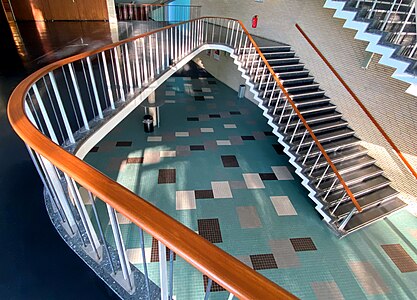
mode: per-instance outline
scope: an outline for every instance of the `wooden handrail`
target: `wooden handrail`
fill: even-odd
[[[348,195],[358,211],[360,212],[363,210],[359,204],[353,194],[340,174],[330,158],[312,130],[308,124],[284,87],[276,74],[268,62],[265,58],[262,52],[259,47],[253,39],[242,22],[238,21],[247,35],[249,39],[254,46],[267,68],[270,72],[283,93],[302,122],[317,146],[337,177],[344,188],[347,194]]]
[[[295,296],[248,267],[232,256],[212,244],[143,199],[95,169],[86,163],[63,149],[37,130],[27,117],[24,110],[25,97],[33,84],[49,72],[57,68],[99,52],[112,48],[128,41],[147,36],[159,31],[168,29],[176,24],[112,44],[93,51],[89,51],[51,64],[33,73],[20,83],[12,93],[8,106],[8,116],[11,124],[16,132],[25,142],[28,146],[47,159],[59,169],[66,173],[77,182],[150,234],[167,246],[197,269],[212,279],[240,299],[296,299]],[[204,18],[198,18],[189,22]]]
[[[417,173],[411,165],[403,155],[402,153],[396,145],[391,139],[381,126],[372,115],[370,112],[360,100],[350,87],[347,84],[335,69],[321,52],[302,29],[298,24],[295,24],[296,27],[311,46],[328,67],[341,83],[352,97],[365,113],[371,121],[377,128],[383,136],[400,158],[409,170],[414,176],[417,180]]]

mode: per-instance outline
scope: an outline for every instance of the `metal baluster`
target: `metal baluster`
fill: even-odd
[[[208,278],[208,280],[206,288],[204,300],[208,300],[211,292],[212,283],[212,279],[210,278]]]
[[[98,213],[96,207],[95,198],[93,194],[88,190],[87,190],[92,207],[93,213],[94,214],[98,229],[99,229],[100,236],[102,240],[105,251],[107,256],[109,260],[111,270],[113,274],[116,274],[114,266],[112,260],[105,237],[103,231],[100,221]]]
[[[173,298],[173,271],[174,263],[173,265],[174,259],[174,253],[170,248],[169,252],[170,256],[169,262],[170,260],[169,278],[169,291],[168,296],[169,294],[169,299],[172,300]]]
[[[306,129],[298,146],[297,151],[296,149],[296,153],[297,155],[299,151],[301,147],[301,145],[302,145],[306,135],[308,131],[307,129]]]
[[[36,83],[35,82],[32,86],[32,90],[33,90],[40,110],[44,121],[51,139],[54,143],[59,144],[56,136],[55,132],[51,123],[45,107],[43,103],[42,97],[41,97]]]
[[[290,144],[292,144],[294,138],[299,126],[301,122],[301,119],[299,119],[297,123],[294,131],[290,140]]]
[[[328,190],[323,198],[324,202],[325,201],[333,188],[336,183],[338,179],[337,177],[336,177],[333,182],[330,188],[329,190],[328,188]]]
[[[90,102],[91,111],[92,111],[94,119],[97,117],[95,109],[92,98],[91,93],[89,81],[88,81],[85,68],[84,61],[85,60],[81,59],[81,64],[84,77],[84,81],[87,91],[88,98]]]
[[[260,66],[262,59],[260,55],[259,58],[259,59],[255,74],[254,81],[256,83],[258,79],[258,74],[260,70]]]
[[[230,20],[228,21],[227,22],[226,35],[225,40],[225,44],[227,44],[227,41],[229,36],[230,24]]]
[[[75,107],[74,102],[71,91],[70,90],[69,85],[66,74],[64,67],[61,67],[62,73],[63,71],[64,79],[64,80],[66,84],[67,90],[69,95],[70,101],[74,114],[77,124],[78,128],[76,129],[80,129],[81,127],[81,125],[77,115],[77,112]]]
[[[288,102],[288,98],[286,98],[285,103],[283,109],[281,113],[281,115],[279,119],[278,124],[281,124],[282,119],[284,115],[284,113],[286,109]]]
[[[311,176],[314,170],[318,163],[318,162],[322,155],[322,153],[320,152],[311,170],[310,171],[309,176]]]
[[[75,143],[75,140],[65,111],[60,94],[53,73],[53,71],[52,71],[48,73],[57,102],[59,110],[60,110],[61,118],[64,123],[64,126],[69,139],[70,143]]]
[[[94,74],[91,62],[90,57],[88,57],[86,58],[89,71],[90,79],[92,86],[93,92],[95,99],[99,117],[101,119],[103,118],[103,114],[101,105],[98,93],[94,76]]]
[[[233,25],[231,31],[230,40],[229,45],[232,45],[234,33],[235,28],[236,24],[235,21],[233,21]]]
[[[256,48],[255,51],[254,55],[252,59],[252,62],[250,70],[249,75],[252,75],[253,69],[255,64],[257,52],[256,54]]]
[[[274,83],[270,97],[268,104],[268,106],[270,106],[273,98],[274,93],[275,95],[276,87],[276,81],[274,81]]]
[[[285,128],[284,131],[284,133],[286,133],[291,120],[293,115],[294,115],[294,109],[292,109]]]
[[[141,252],[142,256],[142,260],[144,269],[145,282],[147,291],[148,299],[150,300],[150,289],[148,272],[147,265],[145,249],[144,236],[142,228],[138,227],[139,232],[140,244]]]
[[[276,113],[276,111],[279,105],[281,99],[282,91],[283,90],[279,89],[279,93],[275,107],[273,114],[274,116]],[[276,81],[274,86],[275,88],[276,83]]]
[[[117,52],[117,47],[116,47],[113,49],[114,53],[114,61],[116,68],[117,77],[119,85],[119,89],[120,93],[121,101],[125,102],[125,98],[122,78],[120,64],[119,60],[119,56]]]
[[[148,73],[147,62],[146,53],[145,42],[145,38],[141,38],[142,44],[142,53],[144,69],[144,83],[148,83]]]
[[[57,124],[58,128],[62,141],[62,143],[64,143],[66,139],[65,139],[59,120],[56,111],[55,107],[54,102],[52,99],[51,94],[50,92],[45,78],[47,76],[43,76],[42,79],[44,86],[48,96],[49,101],[51,105],[52,111],[54,115],[56,121],[55,123]],[[40,81],[41,80],[37,81],[40,82]]]
[[[138,40],[134,40],[134,49],[135,59],[136,75],[137,73],[136,79],[137,85],[139,89],[142,87],[142,82],[141,71],[139,59],[138,50]]]
[[[351,218],[357,210],[355,206],[351,211],[346,217],[342,223],[339,227],[338,230],[343,230]]]
[[[318,189],[320,185],[325,176],[325,175],[327,172],[330,166],[330,164],[328,164],[318,183],[317,186]]]
[[[105,92],[105,87],[103,75],[103,70],[102,72],[103,67],[100,59],[98,54],[96,54],[96,58],[98,63],[98,67],[100,76],[101,84],[102,91],[104,96],[104,100],[105,106],[104,110],[106,110],[111,106],[110,102],[107,97],[106,90]]]
[[[313,140],[310,145],[309,150],[308,150],[306,155],[304,159],[302,164],[304,165],[312,149],[312,146],[313,148],[315,142],[313,141],[315,140]]]
[[[153,79],[155,74],[154,75],[154,70],[153,53],[152,36],[151,34],[148,38],[149,42],[148,44],[149,56],[150,70],[149,68],[150,74],[150,79]]]
[[[346,191],[345,191],[335,207],[332,211],[331,214],[332,212],[332,216],[333,215],[339,206],[342,202],[343,199],[346,195],[347,194]]]
[[[155,50],[156,62],[156,73],[157,75],[160,74],[160,64],[159,53],[159,49],[158,36],[159,32],[158,32],[154,34],[155,38],[155,48],[156,52]]]
[[[125,48],[125,56],[127,71],[128,82],[129,84],[130,92],[132,95],[134,91],[133,88],[133,83],[131,67],[129,54],[128,47],[128,43],[126,43],[124,44]]]
[[[269,85],[272,75],[272,74],[269,73],[268,76],[268,78],[264,92],[262,97],[265,98],[266,96],[266,95]]]
[[[73,85],[76,96],[78,103],[80,111],[82,117],[83,123],[85,130],[89,130],[90,129],[89,126],[85,112],[78,85],[73,67],[72,63],[69,63],[68,65],[68,69],[69,69]]]
[[[263,83],[265,75],[266,65],[267,64],[264,64],[263,71],[262,70],[261,80],[259,84],[259,87],[261,87]]]
[[[161,295],[161,299],[168,299],[168,293],[169,295],[168,286],[167,272],[166,251],[166,247],[162,242],[158,241],[159,261],[160,282]]]
[[[101,54],[102,58],[103,66],[106,82],[109,99],[111,108],[114,109],[115,109],[115,107],[113,95],[113,91],[112,91],[110,79],[107,64],[104,50]]]

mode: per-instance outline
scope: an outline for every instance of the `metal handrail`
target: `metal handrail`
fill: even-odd
[[[36,128],[25,113],[25,98],[30,88],[41,78],[57,68],[127,43],[173,27],[192,22],[187,21],[150,32],[105,46],[99,49],[82,53],[53,63],[35,72],[29,76],[18,85],[11,95],[8,107],[9,120],[17,134],[22,138],[29,147],[52,163],[57,168],[70,176],[71,180],[79,183],[95,195],[132,221],[135,224],[146,231],[168,247],[197,269],[211,278],[240,299],[296,299],[293,295],[248,267],[232,256],[212,244],[143,199],[68,152],[53,142]],[[195,20],[200,20],[209,18],[200,18]],[[235,20],[227,18],[223,20]]]

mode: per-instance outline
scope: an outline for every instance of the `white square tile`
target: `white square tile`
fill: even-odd
[[[204,96],[205,101],[206,100],[209,100],[214,99],[214,96]]]
[[[189,132],[175,132],[175,136],[178,137],[189,137]]]
[[[244,180],[248,189],[256,189],[265,188],[263,182],[258,173],[245,173],[244,175],[243,173]]]
[[[216,140],[217,145],[220,146],[226,146],[231,145],[231,144],[230,140]]]
[[[214,131],[214,129],[212,128],[200,128],[200,131],[203,133],[213,133]]]
[[[165,103],[168,104],[174,104],[177,102],[174,100],[165,100]]]
[[[195,195],[194,191],[176,191],[176,210],[181,210],[196,209],[196,206]]]
[[[203,88],[205,87],[201,88],[202,92],[204,93],[208,93],[212,91],[211,88]]]
[[[229,183],[228,181],[218,181],[216,182],[211,182],[213,193],[214,198],[233,198]]]
[[[271,196],[270,198],[274,207],[276,211],[279,216],[286,216],[297,215],[297,213],[290,200],[287,196]]]
[[[183,77],[183,80],[186,81],[190,81],[193,79],[190,77]]]
[[[175,78],[173,77],[169,78],[168,77],[167,82],[175,82]]]
[[[148,142],[161,142],[162,140],[162,136],[149,136],[147,139]]]
[[[156,164],[160,162],[160,153],[159,151],[145,150],[143,162],[143,164]]]
[[[175,96],[175,91],[165,91],[165,95],[168,96]]]
[[[143,262],[142,252],[141,248],[133,248],[131,249],[126,249],[126,252],[129,262],[133,264],[142,264]],[[151,262],[151,249],[153,248],[145,248],[145,258],[147,263]]]
[[[160,151],[160,157],[176,157],[176,151]]]
[[[272,167],[271,167],[278,180],[292,180],[294,179],[292,175],[289,171],[287,167],[285,166],[274,166]]]
[[[233,129],[237,128],[236,124],[224,124],[224,128],[229,129]]]

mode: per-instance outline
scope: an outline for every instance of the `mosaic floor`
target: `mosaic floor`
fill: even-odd
[[[144,112],[141,106],[90,151],[86,158],[87,162],[155,205],[202,236],[302,299],[417,299],[417,219],[405,210],[340,240],[332,233],[320,219],[293,169],[258,107],[246,99],[237,99],[237,93],[212,77],[171,77],[157,92],[157,99],[166,99],[160,110],[161,124],[152,134],[144,133],[142,119]],[[177,299],[202,299],[207,279],[177,256],[174,263],[174,294]],[[142,270],[138,229],[128,220],[119,215],[120,224],[130,261]],[[159,282],[157,242],[147,235],[145,242],[149,272],[152,281]],[[228,293],[214,283],[210,299],[226,299]],[[110,243],[112,238],[104,205],[99,205],[102,225],[107,227],[107,237]]]

